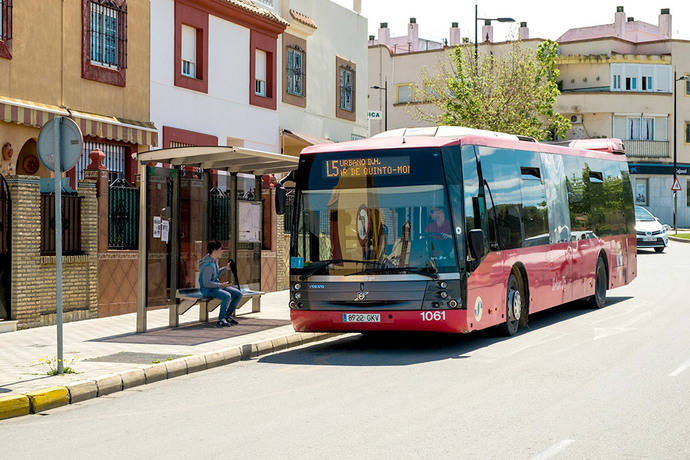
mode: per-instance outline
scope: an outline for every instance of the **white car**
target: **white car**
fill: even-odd
[[[653,215],[646,209],[639,206],[635,206],[636,229],[637,245],[638,248],[653,248],[658,253],[663,252],[668,243],[667,226],[661,223],[658,218]]]

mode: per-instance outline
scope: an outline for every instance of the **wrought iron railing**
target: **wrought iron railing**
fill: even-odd
[[[230,236],[230,229],[231,225],[230,221],[231,213],[231,197],[229,192],[225,192],[217,188],[214,188],[209,191],[208,208],[208,234],[209,240],[217,240],[221,241],[228,240]]]
[[[0,255],[8,254],[10,250],[10,217],[11,219],[10,202],[9,189],[4,177],[0,174]]]
[[[111,0],[90,0],[89,36],[90,42],[90,55],[91,61],[104,66],[120,69],[127,69],[127,10],[126,3],[119,4]]]
[[[139,205],[139,192],[138,188],[128,183],[126,180],[120,178],[113,181],[109,187],[108,228],[108,248],[120,250],[133,250],[138,249]]]
[[[63,255],[75,255],[82,254],[81,241],[81,197],[75,194],[62,193],[62,231]],[[55,255],[55,194],[42,193],[40,202],[41,218],[41,237],[40,254],[44,256]]]

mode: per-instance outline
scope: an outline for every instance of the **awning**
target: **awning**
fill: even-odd
[[[84,136],[91,136],[118,141],[143,145],[157,146],[157,131],[152,123],[128,120],[116,117],[106,116],[71,110],[62,107],[24,100],[0,96],[0,121],[21,124],[39,129],[46,123],[57,116],[65,116],[74,119],[80,127]]]
[[[330,140],[321,138],[285,129],[283,129],[282,134],[303,142],[309,145],[315,145],[327,143],[334,143]]]
[[[224,146],[194,146],[192,147],[183,147],[154,150],[135,154],[138,161],[144,164],[152,162],[168,163],[177,166],[196,166],[206,169],[219,169],[234,172],[248,173],[257,175],[286,172],[296,168],[298,163],[298,157],[240,147]]]

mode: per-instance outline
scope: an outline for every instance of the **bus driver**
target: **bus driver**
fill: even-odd
[[[430,213],[432,220],[425,228],[425,233],[429,234],[430,238],[437,240],[446,240],[451,238],[451,227],[450,222],[446,217],[444,210],[440,207],[432,206]]]

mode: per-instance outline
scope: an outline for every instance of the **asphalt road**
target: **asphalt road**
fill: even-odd
[[[35,415],[0,422],[0,443],[3,458],[372,458],[641,458],[690,459],[690,244],[672,243],[666,253],[639,252],[639,277],[630,285],[610,292],[607,307],[598,311],[570,305],[531,316],[529,329],[508,340],[483,333],[460,336],[396,335],[371,338],[353,335],[167,381]]]

